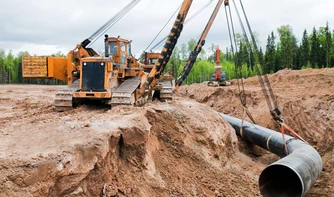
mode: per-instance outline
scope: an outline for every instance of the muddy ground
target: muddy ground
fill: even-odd
[[[112,109],[96,106],[81,106],[70,111],[60,113],[53,110],[52,102],[55,94],[62,86],[0,85],[0,196],[214,196],[261,196],[257,184],[259,175],[264,168],[278,158],[270,153],[253,147],[246,143],[235,135],[233,128],[217,114],[221,112],[241,118],[242,110],[238,97],[237,87],[234,80],[233,85],[228,87],[209,88],[204,84],[198,84],[182,87],[174,100],[166,103],[154,102],[139,108],[124,106],[119,106]],[[334,118],[334,69],[318,70],[291,71],[285,70],[270,76],[278,103],[283,112],[286,122],[305,138],[318,150],[324,160],[324,172],[307,196],[334,196],[333,166],[334,162],[333,134]],[[249,108],[258,124],[275,129],[275,125],[271,119],[256,78],[246,79],[246,90]]]

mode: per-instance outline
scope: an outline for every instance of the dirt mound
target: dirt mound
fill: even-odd
[[[232,81],[232,86],[215,88],[200,84],[181,87],[179,97],[168,103],[152,103],[140,108],[120,106],[111,110],[92,106],[83,106],[64,113],[54,112],[52,105],[55,92],[64,87],[60,86],[0,86],[0,196],[138,196],[260,196],[257,184],[258,176],[266,166],[279,158],[272,154],[254,147],[237,138],[232,128],[218,115],[217,111],[242,118],[242,110],[235,81]],[[334,123],[334,69],[311,70],[299,71],[284,70],[269,76],[280,108],[288,125],[292,127],[315,147],[322,156],[324,163],[324,171],[320,178],[306,196],[331,196],[334,192],[334,147],[333,129]],[[258,124],[275,129],[275,125],[272,120],[256,77],[245,80],[248,107]]]
[[[239,151],[237,138],[232,128],[214,110],[207,106],[193,101],[184,99],[176,100],[170,103],[153,103],[141,108],[119,106],[110,110],[84,106],[64,113],[54,112],[51,105],[53,92],[63,87],[29,86],[0,86],[0,106],[4,112],[0,118],[1,125],[0,132],[0,196],[259,196],[257,184],[258,175],[265,166],[254,159],[248,157]]]
[[[294,129],[319,151],[322,156],[324,164],[324,172],[316,186],[311,191],[311,193],[323,194],[334,193],[334,181],[330,179],[334,174],[334,148],[334,130],[334,69],[307,69],[302,71],[286,70],[282,70],[275,74],[269,76],[279,107],[282,111],[285,120],[288,125]],[[205,84],[197,84],[181,87],[179,91],[181,95],[194,99],[199,102],[208,105],[213,105],[213,108],[220,112],[242,118],[242,105],[241,107],[236,81],[234,80],[231,87],[209,87]],[[254,117],[257,123],[266,127],[278,130],[277,125],[272,121],[267,104],[259,84],[257,76],[245,80],[245,92],[247,96],[247,104],[250,111]]]

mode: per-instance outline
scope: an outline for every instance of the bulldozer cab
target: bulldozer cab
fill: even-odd
[[[126,64],[126,61],[131,54],[131,42],[127,40],[120,38],[115,38],[111,37],[106,39],[106,53],[105,51],[106,57],[110,57],[111,56],[115,63],[123,65]]]
[[[142,58],[142,63],[144,63],[143,67],[145,72],[150,72],[152,68],[153,68],[155,64],[158,60],[160,56],[160,53],[146,52],[145,51],[142,55],[143,59]]]
[[[144,64],[147,65],[154,65],[159,58],[160,54],[161,53],[146,52],[144,52]]]

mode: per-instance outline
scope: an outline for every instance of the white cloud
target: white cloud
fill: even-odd
[[[28,51],[32,54],[44,55],[58,52],[60,50],[66,53],[75,46],[93,33],[98,28],[127,4],[131,1],[107,0],[92,1],[84,0],[50,0],[46,1],[42,0],[25,1],[21,0],[0,0],[0,47],[7,50],[11,49],[15,52],[22,51]],[[292,1],[259,0],[255,1],[243,1],[247,13],[253,30],[258,33],[261,46],[265,46],[267,37],[271,31],[275,31],[279,26],[288,24],[293,27],[295,35],[300,39],[305,28],[310,33],[313,27],[325,26],[327,20],[331,26],[334,22],[333,1],[327,0],[296,0]],[[133,52],[137,54],[144,50],[181,3],[181,0],[142,0],[135,8],[107,32],[110,36],[120,36],[133,41]],[[197,39],[201,33],[217,1],[215,1],[202,13],[186,25],[178,43],[184,43],[193,38]],[[207,38],[206,49],[212,43],[219,44],[223,49],[230,46],[226,24],[224,9],[222,8]],[[188,17],[209,1],[207,0],[194,0]],[[103,49],[103,42],[101,38],[92,46],[96,49]],[[241,33],[236,15],[234,14],[234,20],[237,32]],[[171,22],[158,39],[167,35],[171,26]],[[230,0],[232,12],[235,12],[232,2]]]

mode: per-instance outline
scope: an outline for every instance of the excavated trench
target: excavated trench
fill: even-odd
[[[0,86],[0,125],[0,196],[211,196],[261,196],[258,186],[259,176],[265,167],[279,159],[272,154],[257,150],[237,137],[234,130],[215,110],[241,118],[240,103],[237,102],[237,93],[233,86],[215,89],[209,89],[199,84],[198,85],[181,87],[180,92],[187,90],[186,96],[198,100],[193,102],[187,98],[179,98],[169,103],[152,103],[140,108],[118,106],[111,110],[82,106],[71,111],[62,113],[54,112],[52,106],[53,97],[59,86]],[[275,91],[280,93],[278,100],[288,123],[310,142],[320,154],[323,160],[324,168],[319,179],[307,193],[305,197],[330,196],[334,192],[333,173],[333,103],[333,74],[332,70],[306,71],[297,72],[283,71],[270,77]],[[246,92],[249,96],[248,105],[260,124],[273,129],[269,115],[265,113],[267,110],[259,88],[255,88],[256,79],[247,79],[246,84]],[[289,91],[277,90],[276,85],[289,87]],[[214,101],[214,107],[209,107],[210,101]]]
[[[333,115],[334,109],[334,68],[328,68],[326,69],[286,70],[282,70],[274,74],[269,76],[279,107],[282,110],[285,122],[307,141],[321,156],[323,163],[323,169],[319,178],[306,194],[307,197],[330,196],[334,193],[334,182],[332,178],[334,174],[334,151],[333,147],[334,143],[334,119]],[[242,119],[242,108],[240,102],[236,81],[232,81],[232,86],[215,88],[207,87],[205,83],[181,87],[179,93],[184,97],[193,99],[199,102],[207,105],[222,113]],[[247,96],[247,105],[257,124],[277,131],[279,129],[271,118],[270,114],[258,81],[257,77],[253,77],[245,80],[245,92]],[[271,153],[249,147],[241,147],[243,151],[251,150],[251,154],[246,154],[251,157],[253,153],[260,161],[269,164],[279,159],[272,157]]]

